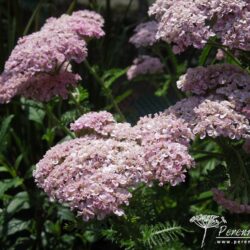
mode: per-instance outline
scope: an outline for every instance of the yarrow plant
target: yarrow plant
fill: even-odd
[[[186,74],[182,75],[177,82],[177,87],[182,90],[197,95],[182,100],[167,109],[162,113],[140,119],[136,125],[132,126],[128,123],[117,123],[112,115],[105,111],[85,114],[71,124],[71,129],[80,138],[60,144],[51,149],[38,164],[34,174],[37,184],[41,187],[53,198],[68,205],[86,220],[96,217],[100,219],[111,213],[123,216],[122,204],[128,205],[131,195],[130,188],[136,188],[141,182],[151,185],[154,180],[158,180],[160,185],[168,183],[174,186],[185,180],[185,172],[195,164],[189,152],[190,143],[197,135],[202,139],[209,137],[215,138],[220,137],[235,139],[248,138],[250,129],[248,118],[248,106],[250,77],[246,71],[233,65],[225,64],[207,66],[188,69]],[[71,72],[69,65],[71,61],[82,62],[87,57],[86,39],[93,37],[100,38],[104,33],[102,29],[104,20],[98,14],[88,11],[79,11],[70,15],[64,15],[58,19],[54,18],[49,19],[39,32],[21,39],[8,60],[1,78],[3,82],[6,77],[12,79],[22,75],[20,84],[17,80],[15,87],[9,86],[9,91],[4,92],[4,88],[9,85],[5,82],[2,89],[4,101],[8,101],[13,95],[22,93],[27,97],[32,97],[41,100],[48,100],[54,95],[60,95],[65,98],[68,92],[67,87],[69,82],[76,83],[70,76],[74,76],[75,80],[80,78]],[[217,10],[213,9],[202,1],[187,1],[180,7],[170,1],[157,1],[149,10],[150,15],[155,15],[158,22],[152,21],[141,24],[136,27],[135,33],[129,40],[137,47],[152,46],[160,38],[167,42],[175,44],[174,51],[181,52],[191,44],[198,48],[203,47],[210,37],[215,35],[215,27],[223,26],[222,21],[227,22],[227,16],[229,12],[234,16],[245,11],[248,6],[243,0],[236,8],[234,1],[227,6],[228,10],[224,12],[225,2],[221,1]],[[128,69],[127,76],[129,81],[139,75],[163,73],[164,66],[158,58],[144,55],[134,60],[134,65]],[[216,17],[216,21],[210,26],[205,23]],[[31,58],[32,49],[38,49],[36,56]],[[187,16],[193,17],[193,21],[187,20]],[[67,174],[59,176],[62,170]],[[53,34],[47,39],[47,33]],[[47,80],[52,77],[53,81]],[[223,42],[224,37],[220,36]]]
[[[7,117],[0,125],[0,164],[0,173],[8,174],[16,181],[13,185],[11,180],[3,181],[0,202],[7,206],[0,215],[0,231],[15,235],[11,230],[20,224],[27,231],[32,231],[32,237],[41,241],[34,249],[46,248],[48,234],[60,236],[60,227],[70,231],[85,229],[81,240],[85,243],[105,238],[126,249],[147,249],[147,242],[159,249],[184,249],[187,243],[180,243],[177,239],[187,231],[174,222],[185,224],[184,217],[191,216],[189,221],[204,229],[202,248],[205,244],[206,233],[209,228],[217,228],[226,221],[221,215],[250,214],[250,85],[249,62],[250,40],[250,0],[157,0],[149,7],[148,17],[136,26],[132,25],[121,34],[132,36],[114,40],[116,30],[126,23],[128,12],[124,16],[124,20],[115,26],[109,16],[112,6],[108,6],[105,18],[109,19],[104,27],[104,18],[95,11],[83,10],[74,11],[78,3],[73,0],[66,14],[48,18],[38,31],[39,4],[28,24],[29,29],[34,21],[37,31],[18,39],[6,62],[2,62],[3,70],[0,76],[0,103],[5,104]],[[24,204],[24,209],[32,209],[36,206],[34,214],[36,221],[26,227],[17,220],[7,226],[7,222],[19,208],[16,204]],[[20,116],[21,132],[9,127],[13,118],[13,111]],[[131,48],[131,43],[136,51],[132,65],[125,67],[129,60],[123,52]],[[41,222],[39,217],[48,219],[60,217],[60,221],[52,225],[48,222]],[[13,187],[13,194],[19,187],[23,191],[11,201],[12,190],[8,193],[9,187]],[[19,178],[23,173],[22,165],[30,166],[24,178]],[[105,29],[108,35],[103,41],[89,42],[93,39],[99,39],[105,35]],[[9,158],[3,155],[5,145],[11,153]],[[7,140],[16,144],[13,150],[8,147]],[[24,128],[26,114],[30,125]],[[33,188],[39,194],[34,202]],[[39,189],[28,187],[33,181]],[[35,135],[42,131],[38,141]],[[32,174],[30,167],[36,163]],[[166,218],[174,223],[163,222]],[[62,242],[71,241],[69,236]],[[74,219],[74,212],[80,219]],[[5,48],[0,45],[0,53]],[[22,139],[19,134],[25,133]]]

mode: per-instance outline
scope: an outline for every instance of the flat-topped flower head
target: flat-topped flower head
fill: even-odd
[[[116,122],[112,114],[106,111],[102,111],[98,112],[90,112],[86,114],[83,115],[70,125],[71,130],[79,134],[83,134],[83,135],[89,132],[94,132],[101,135],[107,135],[108,131],[107,129],[107,125],[113,124]]]
[[[131,80],[136,77],[141,75],[152,74],[162,73],[163,71],[164,66],[161,62],[159,58],[155,57],[147,56],[148,55],[144,55],[134,59],[133,64],[128,70],[127,72],[127,76],[128,80]]]
[[[3,75],[0,82],[0,103],[7,102],[16,95],[24,95],[24,92],[29,93],[24,96],[42,101],[47,101],[57,94],[65,98],[67,97],[67,86],[75,86],[79,79],[79,75],[74,75],[71,71],[70,62],[74,61],[78,63],[82,62],[87,56],[87,45],[85,39],[93,37],[98,38],[104,35],[103,28],[103,20],[101,16],[95,12],[85,11],[76,11],[71,16],[65,14],[58,18],[49,18],[39,32],[34,33],[19,39],[17,43],[5,65]],[[35,93],[42,91],[41,97],[31,91]],[[12,89],[9,92],[8,88]]]
[[[214,98],[210,97],[210,99],[205,99],[199,106],[194,109],[196,123],[193,129],[194,134],[199,134],[200,138],[204,138],[207,136],[215,138],[220,136],[227,137],[231,139],[239,139],[249,137],[250,133],[250,129],[249,122],[246,117],[235,110],[235,106],[230,102],[225,100],[221,100],[218,98]]]
[[[156,180],[160,185],[167,184],[174,186],[184,181],[187,170],[192,167],[194,163],[192,158],[188,151],[189,143],[193,136],[190,130],[184,121],[173,116],[167,116],[163,114],[142,118],[135,127],[127,123],[116,123],[112,115],[104,111],[100,112],[91,112],[82,116],[71,125],[71,129],[76,132],[81,133],[79,138],[67,141],[52,147],[38,163],[34,172],[34,177],[37,184],[42,189],[52,198],[67,205],[86,221],[93,218],[102,219],[108,215],[115,214],[119,216],[124,215],[123,206],[129,204],[129,200],[132,196],[130,191],[143,183],[149,186]]]
[[[141,141],[142,145],[148,145],[160,142],[164,142],[169,141],[180,143],[184,145],[188,145],[193,138],[193,135],[188,123],[184,119],[178,118],[173,115],[167,115],[163,113],[158,113],[160,114],[151,115],[140,118],[135,127],[141,137]]]
[[[156,34],[158,26],[157,22],[155,21],[151,21],[143,23],[142,23],[138,25],[135,29],[135,34],[130,38],[129,42],[136,46],[137,48],[142,47],[152,46],[157,41],[156,38]]]
[[[165,111],[165,114],[170,115],[170,114],[182,119],[187,123],[193,134],[198,135],[202,139],[208,136],[215,138],[220,136],[227,137],[233,139],[248,138],[250,135],[250,129],[249,122],[247,118],[242,112],[238,111],[235,105],[231,102],[223,98],[219,95],[212,95],[205,97],[199,96],[195,96],[183,99],[172,106]]]
[[[189,68],[185,74],[181,76],[177,82],[177,87],[183,91],[193,93],[197,95],[201,95],[205,94],[209,91],[220,87],[231,86],[237,88],[237,86],[250,85],[250,75],[245,71],[237,66],[228,64],[219,64],[215,65],[209,65],[208,67],[204,67],[200,66],[195,68]]]
[[[231,48],[246,50],[246,51],[250,50],[250,38],[249,34],[250,16],[250,2],[247,0],[195,0],[179,0],[175,1],[171,0],[157,0],[149,9],[149,15],[154,15],[158,23],[158,30],[156,34],[156,38],[167,42],[173,45],[173,52],[178,53],[182,52],[187,49],[187,47],[192,46],[199,49],[204,47],[210,38],[216,36],[221,39],[222,44]]]
[[[129,191],[129,188],[136,187],[139,183],[148,181],[151,177],[151,172],[147,171],[147,167],[143,158],[141,147],[133,142],[121,142],[111,139],[104,140],[93,137],[86,137],[68,141],[58,145],[49,150],[38,164],[34,173],[35,180],[38,186],[42,188],[50,197],[68,205],[72,210],[76,210],[81,217],[86,221],[93,218],[102,219],[107,215],[114,214],[120,216],[124,214],[122,207],[124,205],[128,205],[132,195]]]

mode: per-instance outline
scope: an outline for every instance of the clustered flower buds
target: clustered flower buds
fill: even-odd
[[[222,44],[231,48],[246,50],[250,50],[250,39],[249,34],[250,18],[249,14],[250,6],[250,2],[246,0],[166,0],[158,0],[149,8],[149,15],[154,16],[158,23],[158,29],[156,34],[156,38],[173,44],[173,52],[178,53],[183,52],[187,47],[192,45],[196,48],[203,48],[210,38],[216,36],[221,39]]]
[[[236,214],[245,213],[249,214],[250,212],[250,205],[246,204],[241,204],[236,201],[230,199],[226,197],[225,193],[224,192],[214,188],[213,190],[212,188],[213,196],[213,197],[216,203],[217,203],[223,207],[228,210],[232,213],[238,213]]]
[[[49,18],[41,30],[32,34],[19,39],[17,45],[14,49],[5,65],[4,71],[0,78],[0,103],[4,103],[8,102],[16,95],[20,95],[41,101],[49,101],[54,95],[59,95],[63,98],[66,98],[68,94],[67,86],[75,86],[80,79],[80,76],[71,72],[70,62],[74,61],[78,63],[82,62],[87,56],[86,40],[90,38],[98,38],[104,35],[104,31],[102,29],[104,21],[100,15],[94,12],[85,10],[74,12],[71,16],[65,14],[58,18]]]

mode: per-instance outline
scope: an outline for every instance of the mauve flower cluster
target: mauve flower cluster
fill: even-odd
[[[156,21],[151,21],[143,23],[142,23],[138,25],[135,29],[135,34],[130,38],[129,42],[136,46],[137,48],[142,47],[152,46],[157,41],[156,38],[156,34],[158,27],[158,25]]]
[[[91,112],[82,116],[70,126],[79,136],[83,136],[87,134],[95,134],[103,138],[111,138],[118,141],[132,141],[141,147],[141,152],[144,157],[145,165],[148,165],[151,172],[152,178],[159,180],[161,185],[168,182],[172,185],[176,185],[177,184],[185,179],[184,173],[186,172],[186,167],[188,168],[194,165],[192,159],[188,152],[189,143],[194,137],[187,123],[182,119],[178,119],[172,115],[167,116],[162,113],[151,116],[146,116],[141,118],[136,125],[132,127],[129,123],[116,123],[111,114],[105,111],[99,112]],[[157,164],[156,164],[158,156],[161,156]]]
[[[213,65],[206,67],[199,67],[191,69],[188,69],[187,73],[181,76],[177,82],[177,86],[184,91],[190,92],[196,94],[197,96],[190,97],[182,100],[174,106],[169,108],[166,112],[175,114],[178,117],[185,119],[190,125],[194,134],[199,134],[201,138],[208,136],[214,137],[221,136],[228,137],[232,139],[248,138],[250,130],[249,122],[248,120],[250,116],[250,107],[249,103],[250,97],[250,78],[249,74],[237,66],[225,64],[221,64],[219,65]]]
[[[85,10],[75,12],[70,16],[65,14],[58,18],[49,18],[41,30],[32,34],[19,39],[17,44],[5,65],[4,71],[0,80],[0,103],[7,102],[16,95],[22,95],[43,101],[48,101],[53,95],[59,95],[66,99],[67,96],[67,87],[70,85],[75,85],[80,78],[79,76],[71,72],[70,63],[72,61],[79,63],[83,61],[87,55],[86,39],[93,37],[98,38],[104,35],[102,28],[103,24],[103,18],[97,13]]]
[[[250,128],[249,123],[245,116],[235,111],[235,106],[230,102],[225,100],[221,100],[217,97],[213,98],[209,97],[212,99],[206,99],[198,106],[194,110],[196,122],[195,126],[193,129],[194,134],[198,134],[201,138],[205,138],[207,135],[214,138],[219,136],[228,137],[232,139],[239,139],[243,137],[249,137]]]
[[[220,136],[227,137],[234,139],[247,138],[250,134],[250,128],[248,119],[242,114],[236,111],[235,106],[231,102],[224,100],[219,96],[212,95],[207,98],[201,97],[196,97],[196,96],[187,98],[180,101],[166,110],[165,113],[175,115],[176,117],[184,119],[188,124],[194,134],[199,136],[202,139],[208,136],[215,138]]]
[[[114,118],[112,114],[106,111],[102,111],[98,112],[90,112],[83,115],[70,125],[71,130],[75,132],[79,137],[88,134],[95,134],[99,136],[113,138],[119,140],[135,140],[139,138],[138,131],[129,124],[125,122],[121,123],[117,123]]]
[[[39,187],[43,188],[48,195],[62,203],[66,203],[81,216],[86,220],[96,217],[100,220],[109,214],[123,215],[122,205],[128,205],[131,195],[130,190],[137,187],[138,184],[145,183],[150,186],[154,180],[158,180],[160,184],[168,183],[175,185],[185,180],[185,173],[189,168],[193,166],[193,160],[188,151],[188,145],[193,135],[184,120],[162,114],[141,118],[139,122],[133,127],[127,123],[116,123],[112,115],[107,112],[103,111],[101,112],[93,112],[84,115],[71,125],[71,129],[77,132],[80,138],[72,140],[59,144],[48,151],[43,158],[37,165],[34,174],[35,180]]]
[[[51,197],[62,203],[67,203],[72,210],[77,210],[78,214],[86,221],[95,217],[102,219],[107,215],[113,213],[120,216],[124,213],[120,206],[124,204],[128,205],[131,194],[127,188],[134,187],[145,179],[146,182],[151,173],[146,168],[142,155],[141,147],[131,141],[126,141],[122,142],[111,139],[107,139],[91,137],[84,137],[65,142],[54,147],[48,151],[41,161],[37,165],[34,175],[37,184]]]
[[[189,127],[189,124],[185,120],[181,118],[177,118],[171,114],[167,115],[163,113],[159,113],[152,116],[152,115],[141,117],[134,128],[138,131],[138,135],[140,135],[141,144],[146,146],[154,143],[170,141],[182,144],[188,146],[190,142],[194,137]]]
[[[184,91],[190,92],[199,95],[214,94],[231,102],[237,112],[239,112],[244,115],[249,119],[250,117],[250,75],[244,70],[235,65],[223,64],[219,64],[217,65],[211,65],[207,67],[200,67],[189,69],[186,74],[182,75],[177,83],[178,88]]]
[[[232,213],[238,213],[236,214],[245,213],[249,214],[250,212],[250,205],[245,204],[241,204],[237,202],[226,197],[225,193],[224,192],[214,188],[212,190],[213,194],[213,198],[216,202],[217,203],[223,207],[228,210]]]
[[[160,113],[153,116],[142,117],[134,128],[136,129],[138,135],[140,135],[140,143],[142,146],[144,151],[146,163],[150,166],[152,172],[155,179],[159,180],[161,186],[162,185],[167,182],[174,186],[185,180],[185,172],[194,165],[193,159],[188,152],[189,143],[193,139],[193,135],[187,123],[183,119],[179,119],[171,115],[167,115]]]
[[[250,75],[245,71],[237,66],[228,64],[218,64],[214,65],[209,65],[208,67],[204,67],[200,66],[195,68],[189,68],[185,74],[181,76],[177,82],[177,87],[183,91],[193,93],[198,95],[205,94],[210,90],[213,89],[225,86],[237,89],[237,86],[241,87],[242,85],[246,86],[250,85]]]
[[[115,122],[113,115],[106,111],[102,111],[100,112],[90,112],[86,114],[83,115],[70,125],[70,129],[80,135],[81,134],[86,134],[90,129],[90,133],[96,132],[98,134],[103,135],[107,135],[107,131],[105,131],[105,127],[110,124],[114,124]]]
[[[163,71],[164,66],[161,62],[159,58],[155,57],[147,56],[148,55],[144,55],[134,59],[133,64],[128,70],[127,72],[127,76],[128,80],[131,80],[139,75],[152,74],[162,73]]]
[[[250,2],[246,0],[179,0],[175,1],[171,0],[158,0],[149,8],[149,15],[154,15],[158,23],[158,30],[156,34],[156,39],[161,39],[169,43],[173,43],[173,50],[175,53],[179,53],[185,50],[189,46],[193,46],[197,48],[202,48],[206,44],[210,37],[217,36],[219,37],[224,45],[234,48],[246,50],[250,50],[250,36],[249,32],[250,18]]]
[[[213,5],[211,8],[211,14],[217,17],[217,20],[212,28],[218,37],[220,37],[223,45],[227,46],[232,49],[234,48],[241,49],[246,51],[250,50],[250,1],[248,0],[221,0],[219,1],[212,1]]]

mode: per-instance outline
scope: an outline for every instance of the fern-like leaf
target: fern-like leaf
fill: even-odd
[[[171,225],[171,223],[167,222],[168,223],[159,223],[155,225],[149,226],[145,226],[142,228],[143,242],[145,245],[151,248],[159,247],[168,243],[171,241],[176,241],[180,238],[179,237],[183,236],[183,233],[182,233],[184,229],[180,226],[178,226],[174,221]]]

